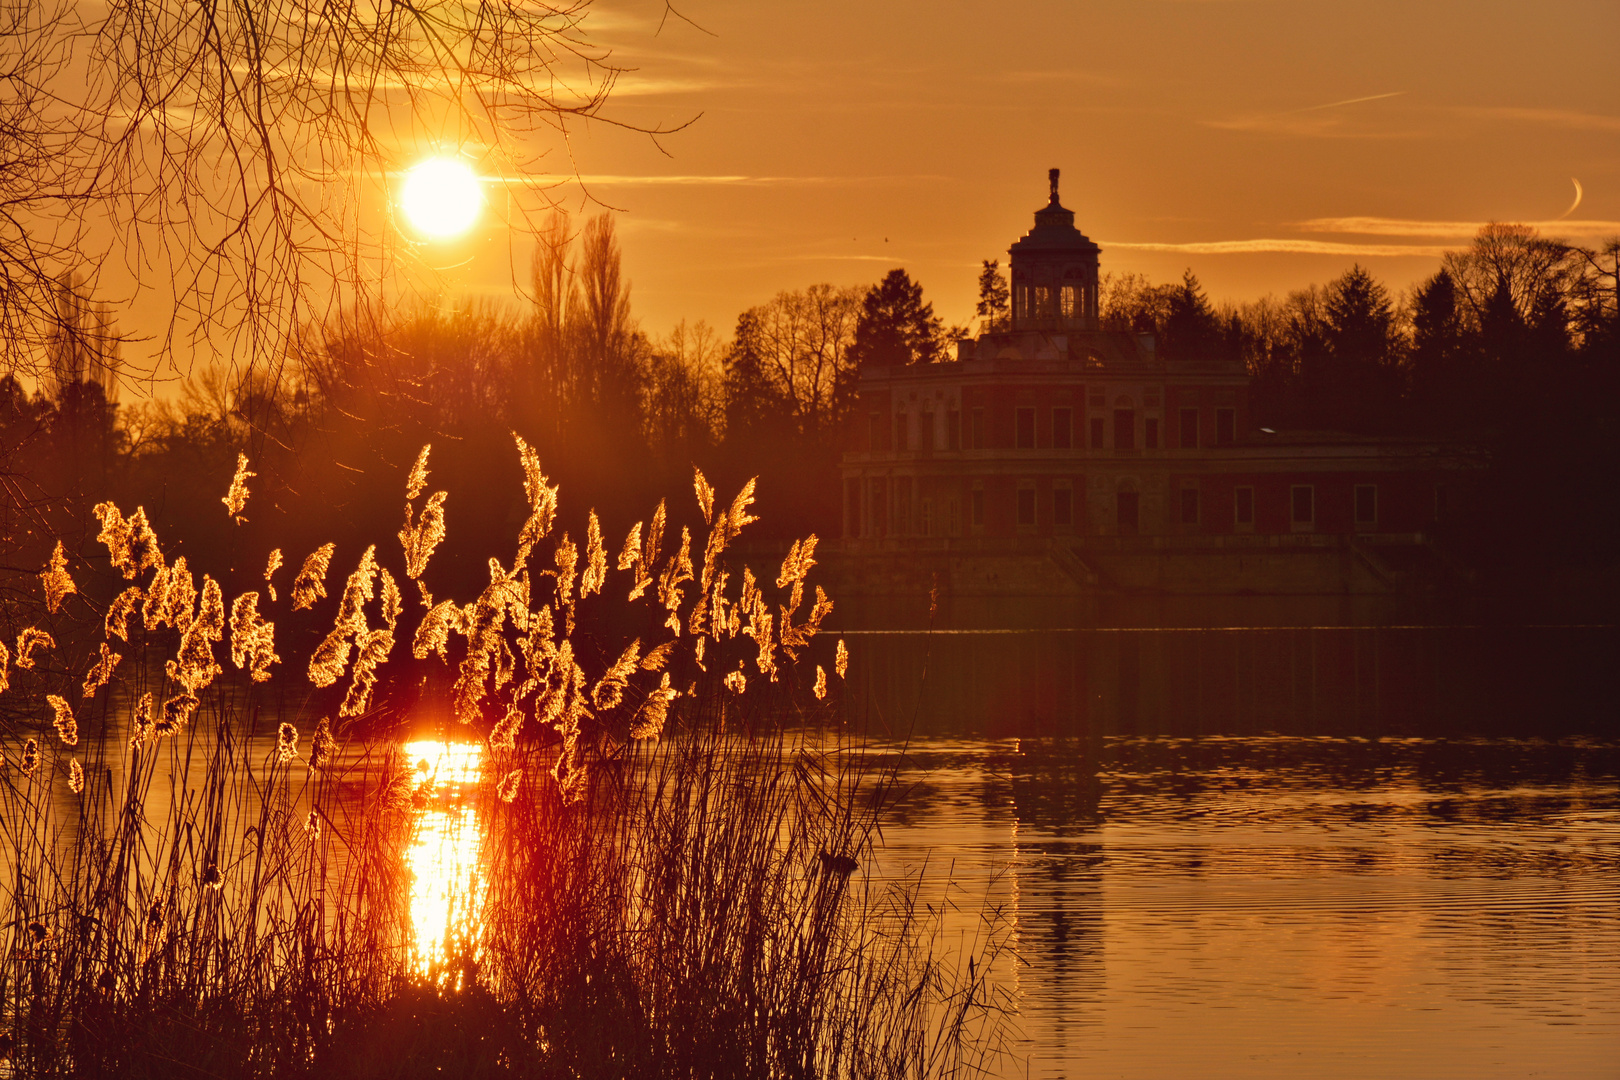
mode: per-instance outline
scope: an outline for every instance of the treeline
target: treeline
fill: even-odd
[[[698,322],[658,339],[639,328],[609,216],[577,224],[561,213],[552,217],[535,257],[527,303],[353,313],[331,324],[304,327],[282,363],[236,373],[202,371],[173,398],[117,405],[80,363],[32,395],[15,378],[0,379],[0,453],[11,566],[32,569],[47,538],[83,531],[95,500],[145,505],[162,532],[196,549],[248,553],[261,524],[290,548],[374,538],[401,514],[399,481],[424,442],[434,444],[435,486],[450,490],[452,561],[477,576],[490,554],[486,537],[510,536],[523,499],[511,432],[534,445],[576,516],[595,506],[610,531],[642,518],[661,496],[685,494],[695,464],[726,490],[760,475],[761,536],[839,532],[836,468],[862,365],[948,361],[966,328],[947,328],[903,269],[868,288],[821,285],[784,293],[741,314],[729,338]],[[1129,275],[1107,277],[1101,296],[1104,328],[1152,333],[1167,357],[1237,359],[1252,373],[1255,426],[1432,438],[1476,455],[1489,470],[1484,497],[1457,518],[1455,544],[1481,560],[1506,551],[1612,558],[1620,532],[1615,492],[1620,489],[1620,297],[1616,277],[1620,243],[1589,250],[1541,237],[1520,226],[1490,226],[1421,285],[1398,297],[1359,265],[1327,284],[1246,304],[1212,305],[1191,273],[1172,285]],[[240,452],[253,462],[256,522],[246,531],[231,523],[217,501]],[[980,329],[1005,322],[1006,282],[989,262],[981,278]]]
[[[1134,274],[1104,280],[1101,315],[1105,329],[1154,332],[1166,356],[1240,360],[1252,374],[1256,418],[1266,426],[1381,434],[1478,435],[1522,424],[1529,401],[1543,398],[1549,382],[1611,375],[1620,364],[1620,326],[1616,274],[1620,240],[1595,250],[1546,239],[1523,225],[1492,225],[1484,228],[1468,248],[1445,255],[1437,273],[1403,295],[1397,296],[1359,265],[1326,284],[1245,304],[1211,305],[1190,270],[1179,284],[1155,285]]]
[[[950,335],[902,270],[872,288],[818,286],[783,294],[742,314],[728,341],[700,321],[657,338],[638,327],[610,216],[577,223],[560,213],[552,216],[535,256],[527,303],[351,313],[332,323],[303,327],[284,362],[232,373],[216,367],[198,372],[172,397],[120,404],[79,364],[30,395],[16,378],[0,379],[0,455],[6,479],[3,527],[15,580],[23,590],[57,537],[88,557],[96,552],[91,506],[104,499],[146,507],[170,554],[223,553],[248,574],[274,542],[292,558],[328,541],[355,548],[391,536],[402,513],[402,478],[422,445],[433,444],[433,486],[448,490],[449,536],[441,565],[478,578],[495,549],[490,538],[511,536],[525,511],[513,432],[538,450],[547,473],[566,493],[564,526],[583,536],[587,509],[597,509],[609,534],[643,518],[666,495],[685,508],[695,464],[723,491],[760,475],[758,538],[837,534],[836,463],[861,361],[944,358]],[[232,522],[219,502],[240,452],[250,458],[254,496],[246,527]]]

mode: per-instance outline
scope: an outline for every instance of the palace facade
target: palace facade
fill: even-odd
[[[896,581],[928,562],[934,587],[992,595],[1001,588],[1080,594],[1295,595],[1390,594],[1431,579],[1444,564],[1426,537],[1454,494],[1463,466],[1430,444],[1394,439],[1273,431],[1253,425],[1249,405],[1249,378],[1241,363],[1162,356],[1152,335],[1100,329],[1098,306],[1100,248],[1074,226],[1074,215],[1058,201],[1057,170],[1052,170],[1050,199],[1010,253],[1011,328],[960,341],[955,362],[862,369],[858,405],[842,463],[844,553],[879,558]],[[880,591],[885,570],[875,564],[850,573]],[[1052,567],[1054,574],[1031,573],[1030,559]]]

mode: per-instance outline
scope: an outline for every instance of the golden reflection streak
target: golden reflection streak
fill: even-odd
[[[423,798],[406,858],[410,874],[410,912],[414,937],[413,958],[416,971],[428,977],[444,964],[455,944],[475,949],[484,892],[479,868],[484,827],[472,796],[482,777],[483,745],[425,740],[406,743],[405,751],[416,769]]]

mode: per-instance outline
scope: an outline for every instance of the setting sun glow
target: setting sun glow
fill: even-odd
[[[484,198],[480,181],[468,164],[453,158],[431,158],[415,166],[406,173],[400,196],[400,206],[412,229],[430,239],[448,239],[466,233],[476,221],[483,207]]]

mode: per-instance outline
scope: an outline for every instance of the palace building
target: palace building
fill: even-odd
[[[1081,232],[1058,196],[1058,170],[1053,169],[1049,202],[1034,214],[1034,226],[1010,247],[1011,327],[960,341],[955,362],[864,368],[860,374],[858,405],[842,462],[844,551],[855,591],[872,597],[925,572],[971,622],[1005,622],[1040,597],[1049,623],[1083,618],[1107,597],[1394,596],[1435,580],[1445,563],[1427,539],[1463,468],[1430,443],[1345,435],[1275,432],[1252,424],[1248,376],[1240,362],[1162,356],[1153,335],[1103,330],[1099,318],[1099,247]],[[1327,618],[1319,604],[1306,606],[1299,618]]]

